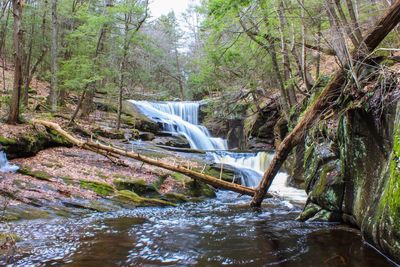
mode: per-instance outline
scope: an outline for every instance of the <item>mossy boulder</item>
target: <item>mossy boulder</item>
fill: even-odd
[[[151,184],[148,184],[146,181],[142,180],[137,180],[119,179],[115,179],[113,182],[117,190],[125,190],[132,191],[141,196],[152,197],[156,197],[160,196],[160,195],[155,185]]]
[[[123,123],[133,127],[141,131],[147,132],[158,133],[161,129],[160,125],[150,119],[141,113],[137,107],[132,103],[128,101],[123,101],[122,109],[123,115],[121,118]]]
[[[59,146],[72,146],[68,141],[53,130],[47,130],[43,127],[33,127],[33,126],[23,131],[18,132],[16,136],[11,138],[2,136],[0,134],[0,144],[5,152],[6,152],[9,159],[34,156],[40,151],[47,148]]]
[[[174,203],[159,199],[149,198],[142,197],[137,194],[134,192],[127,190],[119,190],[121,191],[117,191],[115,196],[114,197],[115,200],[120,201],[127,204],[135,206],[176,206]]]
[[[185,194],[192,197],[201,197],[212,198],[216,196],[215,189],[212,187],[202,182],[194,180],[191,180],[187,182],[186,181],[185,186],[187,191]]]
[[[81,180],[80,182],[80,186],[85,189],[87,189],[93,191],[99,195],[102,196],[109,196],[113,194],[115,190],[114,187],[109,184],[101,182],[85,180]]]

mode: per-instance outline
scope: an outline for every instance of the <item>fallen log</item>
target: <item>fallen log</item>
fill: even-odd
[[[353,66],[358,63],[362,66],[362,62],[366,57],[370,53],[376,48],[389,33],[400,21],[400,0],[396,0],[388,9],[385,13],[378,21],[363,41],[358,49],[353,52],[351,58],[347,63],[347,68],[342,68],[338,70],[334,73],[333,77],[312,106],[306,112],[303,117],[288,136],[282,142],[279,146],[268,169],[264,174],[262,179],[256,190],[256,192],[251,203],[252,207],[259,207],[265,195],[272,183],[274,178],[291,151],[295,146],[299,144],[305,135],[306,130],[316,121],[324,110],[329,109],[330,104],[337,100],[341,93],[341,89],[346,80],[347,69],[353,62]]]
[[[195,171],[179,165],[177,166],[173,165],[141,155],[135,152],[131,152],[120,148],[109,146],[91,141],[83,141],[78,139],[63,129],[57,124],[52,122],[40,120],[33,120],[33,124],[39,124],[53,130],[73,144],[81,148],[96,152],[102,155],[109,154],[122,156],[130,158],[152,165],[183,174],[191,178],[198,180],[215,187],[216,188],[228,190],[242,194],[252,196],[255,194],[255,189],[221,180],[212,176]],[[268,197],[272,197],[270,194]]]

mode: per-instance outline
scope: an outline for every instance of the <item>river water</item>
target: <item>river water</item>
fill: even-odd
[[[189,203],[169,208],[139,208],[106,213],[99,213],[76,218],[26,221],[0,226],[0,232],[13,232],[23,240],[17,243],[13,266],[201,266],[219,266],[224,265],[241,266],[393,266],[393,264],[362,240],[359,231],[342,225],[313,222],[300,222],[295,220],[300,213],[307,197],[304,191],[286,186],[287,175],[280,172],[269,190],[279,197],[265,200],[261,209],[255,210],[249,208],[250,198],[231,192],[219,191],[216,198],[199,203]],[[233,166],[240,171],[242,183],[248,186],[256,186],[262,174],[272,157],[265,153],[254,153],[242,154],[220,151],[228,149],[226,140],[212,137],[206,129],[198,124],[198,104],[192,102],[181,104],[165,103],[135,102],[145,114],[164,125],[165,130],[186,136],[193,148],[217,151],[208,155],[216,162]]]
[[[217,198],[201,203],[191,203],[172,208],[141,208],[108,213],[95,214],[81,218],[27,221],[13,224],[11,230],[23,239],[18,244],[14,266],[200,266],[219,266],[223,265],[244,266],[394,266],[362,240],[358,231],[341,225],[316,223],[303,223],[295,220],[301,210],[301,205],[289,199],[272,199],[266,200],[261,210],[253,210],[248,207],[249,197],[239,197],[235,193],[220,191]]]

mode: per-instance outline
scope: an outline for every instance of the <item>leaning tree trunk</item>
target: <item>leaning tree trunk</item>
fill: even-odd
[[[92,151],[108,157],[113,156],[122,156],[131,158],[148,164],[183,174],[194,179],[204,182],[217,188],[224,189],[239,193],[245,195],[253,196],[256,191],[252,188],[246,187],[241,185],[225,181],[212,176],[195,171],[190,168],[163,162],[162,161],[141,155],[133,151],[129,151],[119,148],[90,141],[81,141],[62,129],[58,124],[51,122],[39,120],[33,120],[33,123],[42,125],[57,132],[57,133],[65,138],[70,142],[78,147]],[[273,196],[269,195],[267,196],[271,197]]]
[[[20,101],[23,82],[22,71],[22,55],[23,51],[22,42],[23,35],[22,24],[22,20],[23,0],[13,0],[14,31],[13,36],[14,40],[15,54],[14,58],[15,64],[14,77],[14,81],[12,97],[10,105],[10,111],[7,122],[10,124],[16,124],[19,119],[20,105]]]
[[[346,80],[346,68],[342,68],[335,72],[334,76],[313,105],[307,110],[303,117],[293,130],[282,142],[278,148],[270,165],[266,172],[264,174],[251,203],[251,206],[259,207],[275,176],[293,148],[303,140],[306,131],[324,110],[328,109],[330,104],[336,100],[340,95],[342,86]],[[354,62],[361,61],[365,58],[365,55],[373,51],[382,41],[396,26],[400,21],[400,0],[397,0],[378,21],[375,26],[366,37],[358,49],[353,52],[351,60]]]

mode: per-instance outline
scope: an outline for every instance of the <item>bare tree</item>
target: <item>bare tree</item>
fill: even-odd
[[[13,9],[14,25],[13,34],[15,55],[14,56],[15,67],[14,74],[14,82],[12,96],[10,106],[10,110],[8,118],[7,123],[11,124],[15,124],[19,121],[20,107],[20,102],[22,86],[23,82],[22,69],[23,47],[23,33],[22,26],[23,0],[13,0]]]

